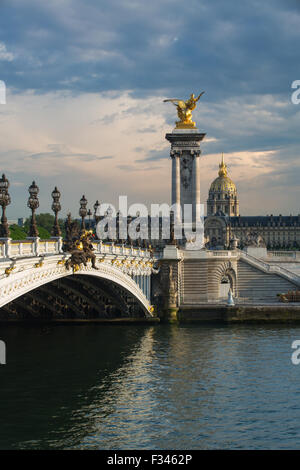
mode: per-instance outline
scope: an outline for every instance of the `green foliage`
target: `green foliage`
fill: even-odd
[[[28,234],[28,230],[25,230],[25,229],[14,224],[9,227],[10,231],[10,237],[14,240],[23,240],[27,238]],[[48,230],[41,226],[38,226],[39,236],[42,239],[47,239],[51,237],[51,235]]]
[[[36,220],[37,226],[42,227],[48,231],[48,233],[51,233],[54,221],[54,217],[52,214],[48,213],[44,213],[36,215]],[[29,227],[30,223],[30,218],[29,218],[25,220],[24,229],[28,232]]]
[[[51,234],[54,222],[54,216],[49,213],[44,213],[36,215],[36,220],[40,239],[46,239],[51,238]],[[28,236],[30,224],[30,218],[27,218],[25,222],[23,227],[18,227],[20,226],[14,224],[10,226],[10,237],[14,240],[24,240]],[[65,237],[64,219],[59,219],[58,222],[62,232],[62,236]]]
[[[38,225],[39,238],[40,237],[42,239],[46,239],[51,238],[51,234],[48,230],[43,227]]]
[[[36,220],[38,228],[40,238],[44,239],[45,238],[50,238],[54,222],[54,215],[53,215],[49,213],[43,213],[36,215]],[[62,236],[64,237],[65,236],[64,219],[58,219],[58,222],[62,232]],[[24,224],[24,226],[23,230],[27,233],[29,232],[30,220],[30,218],[27,218]]]
[[[14,240],[22,240],[26,238],[27,236],[27,234],[25,230],[17,225],[14,224],[9,227],[10,231],[10,237]]]

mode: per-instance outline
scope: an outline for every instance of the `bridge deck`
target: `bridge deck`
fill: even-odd
[[[90,263],[86,266],[82,264],[76,272],[65,267],[66,260],[72,255],[62,252],[62,239],[46,240],[32,239],[23,241],[1,240],[0,265],[0,307],[37,288],[55,280],[72,275],[87,275],[102,278],[117,284],[133,295],[143,308],[147,316],[154,317],[153,309],[150,302],[151,286],[151,275],[154,271],[154,259],[151,252],[145,249],[103,243],[99,241],[94,242],[97,269],[93,269]]]

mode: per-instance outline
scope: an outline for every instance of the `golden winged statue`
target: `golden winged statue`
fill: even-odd
[[[185,101],[177,99],[165,99],[164,102],[171,102],[175,105],[177,109],[177,113],[180,120],[176,122],[176,128],[182,128],[184,129],[195,128],[196,126],[195,122],[192,121],[192,112],[196,107],[197,103],[200,97],[206,92],[202,91],[197,98],[192,92],[189,99]]]

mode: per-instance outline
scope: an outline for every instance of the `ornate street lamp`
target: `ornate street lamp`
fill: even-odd
[[[92,212],[90,208],[87,213],[88,218],[89,222],[88,226],[90,230],[91,228],[91,220]]]
[[[8,191],[9,186],[9,182],[3,173],[1,180],[0,178],[0,204],[2,207],[2,213],[0,229],[0,237],[3,238],[8,238],[9,236],[9,229],[7,221],[6,212],[6,207],[10,204],[11,200]]]
[[[28,189],[30,195],[28,200],[27,207],[31,209],[32,213],[31,218],[29,232],[29,237],[38,237],[39,235],[36,223],[36,219],[35,212],[36,210],[39,206],[39,201],[37,196],[39,192],[39,189],[34,180],[31,185]]]
[[[98,208],[99,210],[100,204],[98,200],[97,200],[94,205],[93,207],[94,209],[94,217],[96,224],[97,224],[100,219],[100,217],[98,213]]]
[[[88,202],[84,195],[83,195],[80,201],[80,205],[79,214],[82,220],[81,223],[81,231],[84,231],[85,229],[85,222],[84,220],[87,214],[87,209],[86,207]]]
[[[58,213],[61,209],[60,198],[61,194],[59,190],[55,187],[51,194],[53,199],[52,207],[51,207],[54,213],[55,213],[55,217],[54,224],[52,230],[52,236],[56,237],[60,237],[61,235],[61,230],[58,223]]]
[[[171,211],[170,214],[170,244],[172,245],[176,245],[177,243],[175,237],[175,228],[174,219],[175,221],[174,211]]]
[[[126,220],[127,226],[127,238],[126,242],[130,245],[133,246],[133,242],[130,236],[129,232],[129,228],[131,223],[133,219],[134,218],[130,215],[127,216],[127,222]]]
[[[120,220],[121,216],[120,211],[117,211],[116,218],[116,242],[118,243],[122,243],[121,239],[120,238]]]

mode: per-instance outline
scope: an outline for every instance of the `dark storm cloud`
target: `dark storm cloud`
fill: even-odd
[[[247,95],[224,101],[220,103],[211,105],[206,103],[199,112],[199,124],[203,124],[208,137],[212,136],[216,137],[216,141],[203,141],[203,147],[206,153],[231,152],[237,152],[247,150],[254,151],[286,148],[287,146],[299,144],[299,136],[300,106],[292,104],[290,94],[286,96],[276,95],[265,95],[264,97],[257,95]]]
[[[191,0],[185,4],[178,0],[153,1],[113,0],[109,2],[92,0],[86,2],[82,0],[42,2],[35,0],[13,0],[1,2],[0,39],[15,58],[1,67],[1,77],[11,87],[21,90],[30,88],[42,92],[66,88],[77,92],[131,89],[140,96],[160,90],[177,93],[204,88],[210,97],[210,101],[234,95],[253,93],[284,93],[292,80],[297,78],[298,68],[300,29],[299,2],[275,0],[241,2],[237,0]]]

